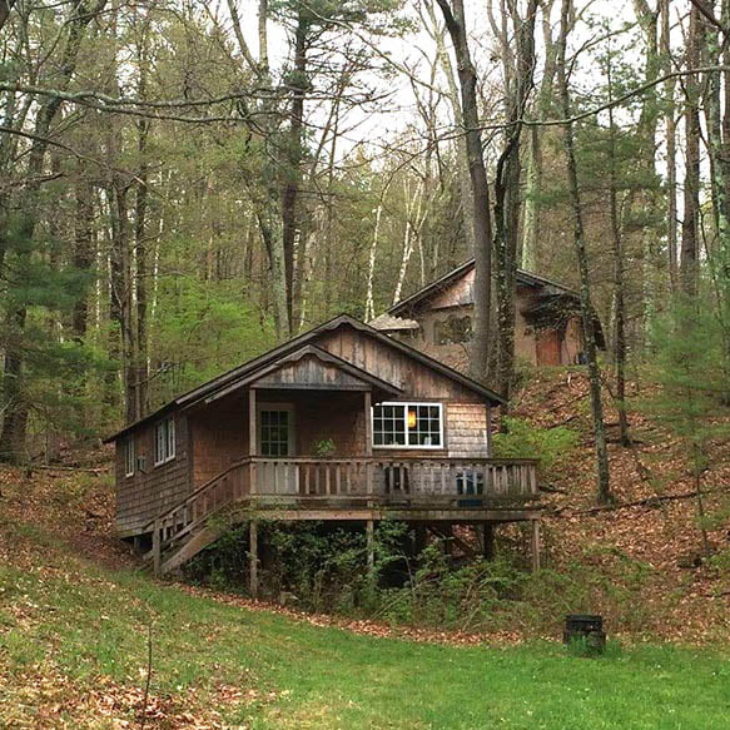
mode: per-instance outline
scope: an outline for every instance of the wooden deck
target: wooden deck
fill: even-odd
[[[366,456],[346,459],[305,457],[283,458],[246,457],[196,490],[176,506],[159,516],[149,527],[153,540],[153,556],[158,570],[163,557],[177,552],[177,557],[163,566],[163,572],[179,565],[215,538],[217,530],[211,527],[216,521],[225,524],[262,519],[295,520],[369,520],[395,519],[409,521],[509,521],[534,519],[539,514],[535,460],[411,458],[395,459]]]

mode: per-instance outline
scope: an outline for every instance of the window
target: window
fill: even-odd
[[[471,317],[468,315],[461,317],[451,314],[444,320],[436,320],[434,323],[434,340],[436,344],[443,345],[469,342],[472,338],[472,326]]]
[[[159,465],[175,458],[175,424],[173,418],[169,418],[156,425],[155,432],[155,466]]]
[[[387,402],[374,406],[373,411],[373,446],[378,447],[405,448],[439,448],[443,447],[442,406],[437,403],[403,403]]]
[[[260,450],[261,455],[265,457],[278,457],[291,456],[293,452],[293,413],[290,406],[267,406],[262,407],[259,411],[259,428]]]
[[[135,457],[134,436],[128,436],[124,442],[124,452],[125,474],[126,477],[130,477],[134,475],[135,471]]]

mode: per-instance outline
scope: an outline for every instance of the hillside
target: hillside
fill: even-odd
[[[548,566],[562,574],[583,570],[587,581],[595,581],[601,609],[626,631],[691,642],[726,640],[730,637],[730,573],[726,560],[703,560],[689,465],[680,443],[640,412],[630,411],[632,449],[615,444],[617,413],[609,406],[606,416],[612,442],[609,447],[613,491],[617,504],[615,509],[595,510],[593,466],[593,443],[590,437],[587,379],[581,374],[568,370],[536,373],[520,397],[515,413],[542,427],[562,425],[578,431],[581,439],[576,451],[550,474],[551,485],[559,490],[545,497],[549,507],[545,527]],[[730,487],[730,450],[726,441],[712,443],[709,467],[703,477],[709,513],[717,517],[715,528],[709,531],[711,545],[718,554],[730,549],[730,521],[727,510]],[[606,392],[605,403],[611,402]]]
[[[725,659],[729,638],[730,579],[718,563],[697,559],[699,542],[689,479],[677,444],[647,419],[631,414],[635,449],[610,446],[617,508],[595,511],[584,380],[580,374],[556,371],[536,376],[520,397],[516,414],[540,425],[567,425],[581,432],[579,448],[551,473],[545,532],[547,568],[503,621],[507,629],[487,635],[302,614],[224,594],[149,580],[127,549],[112,537],[113,498],[106,451],[69,456],[63,466],[31,471],[3,468],[0,478],[0,726],[16,728],[132,727],[143,715],[149,728],[247,727],[480,727],[485,716],[498,717],[503,727],[726,727],[730,721]],[[597,663],[567,656],[558,643],[534,643],[535,637],[558,638],[563,614],[585,609],[604,613],[611,635],[623,643]],[[725,445],[719,443],[706,482],[720,488],[730,485],[730,466]],[[728,524],[709,533],[717,551],[730,547]],[[151,624],[153,657],[150,695],[145,702],[148,630]],[[641,648],[665,639],[706,648]],[[502,550],[519,545],[520,534],[506,529],[501,537]],[[623,701],[608,703],[600,688],[626,689]],[[668,701],[675,710],[670,722],[662,712]],[[719,506],[720,489],[711,497]]]

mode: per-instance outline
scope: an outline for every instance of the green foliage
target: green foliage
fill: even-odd
[[[159,314],[150,335],[156,343],[156,355],[166,373],[154,382],[153,401],[159,404],[169,399],[176,393],[194,386],[261,353],[272,346],[275,342],[273,326],[267,318],[262,322],[261,317],[241,295],[239,285],[231,281],[202,281],[194,277],[169,276],[161,278]]]
[[[527,420],[513,417],[505,417],[503,424],[507,431],[495,434],[493,438],[493,455],[497,458],[539,458],[539,469],[546,473],[562,462],[570,458],[571,453],[578,443],[579,436],[577,432],[562,426],[550,428],[541,428],[531,425]]]
[[[615,630],[645,631],[655,618],[639,599],[656,575],[650,565],[633,559],[618,550],[591,550],[576,559],[563,573],[544,569],[534,574],[526,571],[517,552],[501,551],[495,560],[454,561],[446,548],[447,539],[433,540],[418,553],[414,549],[415,532],[407,524],[383,520],[374,532],[374,574],[368,573],[365,535],[362,525],[346,528],[320,523],[259,523],[259,542],[266,545],[266,559],[260,567],[259,580],[263,595],[306,611],[329,612],[351,617],[374,618],[395,625],[409,625],[474,632],[523,630],[532,633],[559,632],[565,614],[602,612]],[[244,592],[247,584],[247,527],[228,529],[216,543],[193,559],[184,569],[189,579],[234,593]]]
[[[329,439],[324,439],[317,442],[314,447],[314,456],[323,457],[330,457],[335,453],[336,449],[334,441],[328,438]]]
[[[677,296],[665,313],[656,316],[652,323],[650,346],[653,355],[646,371],[659,390],[640,401],[640,406],[688,445],[702,450],[710,439],[730,435],[729,406],[730,388],[728,354],[724,350],[724,341],[722,324],[710,308],[697,301],[689,301]]]

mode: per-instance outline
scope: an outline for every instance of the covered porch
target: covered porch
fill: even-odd
[[[341,509],[470,510],[520,505],[535,499],[537,488],[534,460],[497,460],[489,458],[487,409],[480,412],[485,426],[481,446],[467,458],[454,449],[462,415],[442,402],[401,403],[402,389],[313,346],[308,346],[253,377],[214,394],[188,413],[192,457],[191,494],[177,509],[207,512],[207,506],[244,498],[256,502],[257,509],[296,510],[302,520],[301,510],[325,510],[333,520]],[[373,405],[388,404],[373,417]]]

